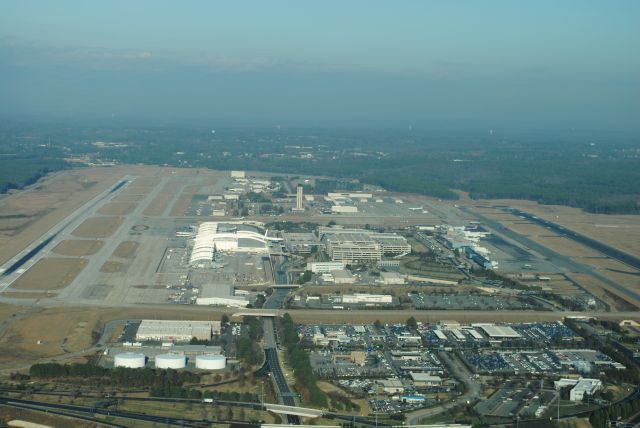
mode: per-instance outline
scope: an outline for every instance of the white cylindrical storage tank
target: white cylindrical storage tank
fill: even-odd
[[[115,355],[114,360],[114,366],[116,367],[137,368],[141,368],[145,367],[146,359],[144,354],[140,353],[126,352]]]
[[[212,354],[205,354],[196,356],[196,368],[206,370],[218,370],[226,368],[226,358],[224,355]]]
[[[159,369],[180,369],[185,368],[186,364],[186,358],[184,355],[168,353],[169,354],[160,354],[156,356],[155,361],[155,367]]]

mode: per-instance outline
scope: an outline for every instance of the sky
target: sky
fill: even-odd
[[[114,121],[123,120],[253,126],[410,126],[430,128],[490,128],[640,130],[640,4],[637,0],[435,1],[276,1],[52,1],[6,0],[0,3],[0,117]]]

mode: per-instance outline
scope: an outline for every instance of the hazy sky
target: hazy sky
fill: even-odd
[[[440,127],[503,127],[605,129],[639,130],[640,126],[640,1],[557,1],[371,1],[157,1],[50,1],[8,0],[0,3],[0,115],[111,120],[115,118],[207,122],[214,124],[314,126],[375,125]]]

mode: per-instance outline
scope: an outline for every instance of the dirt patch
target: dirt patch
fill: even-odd
[[[98,213],[105,215],[125,215],[131,213],[137,204],[130,202],[111,202],[104,205],[99,209]]]
[[[94,217],[87,219],[72,232],[72,234],[79,237],[92,238],[103,238],[111,236],[119,226],[120,226],[124,219],[123,217]]]
[[[104,263],[100,269],[100,272],[105,273],[117,273],[124,272],[126,269],[126,265],[122,263],[114,261],[108,261]]]
[[[134,258],[138,247],[140,243],[133,241],[126,241],[119,244],[118,246],[114,251],[113,256],[121,258],[130,259]]]
[[[61,255],[78,257],[95,254],[104,244],[104,242],[99,240],[64,240],[57,245],[53,250],[56,253]]]
[[[84,259],[74,258],[43,258],[23,274],[12,284],[11,288],[17,290],[23,289],[36,290],[55,290],[63,288],[70,284],[89,261]]]

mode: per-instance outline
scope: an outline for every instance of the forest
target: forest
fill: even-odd
[[[18,188],[38,178],[44,172],[67,167],[64,159],[70,156],[88,156],[92,159],[129,164],[137,163],[226,170],[238,169],[321,176],[326,179],[316,180],[315,191],[350,190],[365,184],[381,186],[391,191],[416,193],[454,200],[458,198],[457,190],[467,192],[473,198],[505,198],[533,200],[545,204],[558,204],[576,207],[595,213],[640,213],[640,144],[635,137],[615,134],[552,132],[541,134],[513,133],[502,135],[456,131],[400,131],[281,129],[223,129],[211,134],[210,130],[187,128],[88,128],[77,127],[55,128],[27,127],[0,132],[5,152],[0,158],[0,189],[8,190],[7,185]],[[118,145],[96,145],[94,141],[107,141]]]

